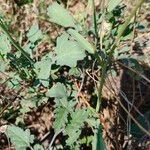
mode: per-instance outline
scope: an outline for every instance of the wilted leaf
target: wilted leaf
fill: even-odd
[[[30,144],[32,144],[34,139],[34,136],[30,134],[30,131],[29,130],[25,130],[25,131],[22,129],[16,126],[12,125],[8,126],[8,127],[6,131],[7,136],[10,138],[11,142],[15,145],[15,149],[18,150],[26,150],[26,148],[30,147]]]
[[[94,46],[93,46],[80,34],[75,30],[71,29],[69,29],[68,32],[78,43],[81,47],[89,52],[89,53],[94,54],[95,53]]]
[[[83,48],[79,46],[79,45],[76,41],[72,41],[68,40],[69,35],[68,34],[64,34],[59,37],[58,37],[57,41],[57,45],[55,49],[57,56],[56,55],[57,64],[62,65],[66,65],[71,67],[75,67],[77,65],[77,61],[79,60],[83,60],[86,55],[85,56],[85,52]]]
[[[74,19],[73,18],[65,8],[60,5],[56,2],[53,3],[53,4],[48,7],[48,14],[50,18],[50,21],[58,24],[65,27],[75,27]]]

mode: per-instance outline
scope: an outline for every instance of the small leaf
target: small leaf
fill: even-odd
[[[76,101],[70,100],[69,102],[67,98],[60,98],[62,99],[55,98],[55,111],[54,109],[55,116],[54,127],[55,132],[56,134],[60,132],[62,128],[63,129],[65,128],[68,121],[68,117],[69,113],[71,113],[73,110],[74,105],[75,107]]]
[[[75,27],[74,19],[73,18],[66,9],[63,8],[65,7],[63,7],[56,2],[53,3],[53,4],[48,7],[48,14],[50,18],[50,21],[58,24],[65,27]]]
[[[59,83],[55,84],[51,89],[50,88],[46,94],[46,96],[51,97],[57,98],[60,99],[68,97],[67,96],[66,88],[63,84]]]
[[[109,11],[107,12],[111,12],[118,4],[119,6],[119,3],[123,0],[109,0],[107,10]]]
[[[7,40],[7,36],[5,34],[1,34],[0,37],[0,53],[3,55],[5,55],[11,51],[11,45],[8,39]]]
[[[55,119],[54,124],[55,133],[57,133],[64,127],[66,122],[67,122],[67,117],[69,112],[67,111],[69,110],[64,107],[59,107],[55,109],[55,115],[56,113],[55,117],[56,115]]]
[[[129,24],[123,33],[122,36],[121,40],[125,40],[123,41],[128,40],[129,40],[133,38],[134,35],[133,30],[133,24]],[[120,25],[118,28],[118,32],[117,30],[118,34],[119,35],[120,35],[124,27],[124,24]]]
[[[30,131],[29,130],[25,130],[25,131],[22,129],[16,126],[12,125],[8,126],[8,127],[6,131],[7,136],[9,137],[11,141],[15,146],[16,150],[26,150],[26,148],[30,147],[30,144],[32,144],[34,139],[34,136],[30,134]]]
[[[75,76],[81,76],[81,72],[77,69],[79,68],[73,67],[75,68],[71,68],[69,71],[69,75],[72,76],[72,75]]]
[[[34,64],[35,68],[35,71],[37,75],[37,77],[46,88],[49,84],[49,78],[51,69],[51,65],[52,61],[50,58],[43,58],[42,60],[37,62]]]
[[[70,135],[69,136],[69,137],[66,142],[67,142],[68,146],[69,145],[75,144],[73,143],[76,142],[79,137],[81,133],[81,130],[77,130],[77,131],[72,129],[72,131]]]
[[[33,58],[32,51],[33,53],[33,49],[37,46],[30,42],[24,46],[24,50],[29,54],[31,58]]]
[[[32,43],[33,43],[41,39],[42,39],[43,36],[41,30],[40,31],[39,27],[37,23],[33,25],[32,25],[27,34],[27,36]]]
[[[61,36],[57,38],[57,45],[55,50],[57,55],[56,57],[57,63],[57,64],[63,66],[61,65],[66,65],[71,67],[75,67],[77,65],[77,61],[79,60],[83,60],[86,55],[85,56],[85,52],[83,48],[79,46],[77,42],[75,41],[70,41],[69,42],[68,37],[70,35],[65,34],[61,35]]]
[[[7,63],[5,62],[1,59],[0,60],[0,72],[5,72],[5,70],[7,67]]]
[[[35,108],[36,106],[37,99],[33,98],[29,99],[26,100],[26,99],[21,100],[21,105],[22,109],[21,107],[20,112],[24,114],[31,111],[31,108]]]
[[[94,46],[89,43],[84,37],[75,30],[71,29],[69,29],[68,32],[78,43],[81,47],[89,52],[89,53],[94,54],[95,52]]]
[[[73,111],[71,115],[72,120],[71,118],[69,125],[68,123],[67,126],[65,130],[65,134],[66,132],[69,137],[67,140],[67,142],[70,146],[72,144],[78,139],[81,132],[80,128],[81,128],[88,117],[89,113],[90,112],[84,109],[76,109],[74,113]]]
[[[42,145],[37,144],[35,145],[34,146],[34,150],[45,150]]]

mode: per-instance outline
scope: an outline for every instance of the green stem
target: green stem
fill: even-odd
[[[136,12],[140,7],[144,1],[145,0],[139,0],[139,1],[135,7],[132,11],[130,15],[126,20],[122,27],[122,29],[118,35],[116,40],[116,44],[119,44],[121,37],[123,34],[125,30],[129,24],[132,18],[135,16]]]
[[[0,18],[0,26],[1,28],[8,38],[13,46],[18,50],[21,51],[22,54],[29,60],[32,65],[34,62],[29,56],[27,52],[25,52],[21,46],[17,43],[16,42],[12,37],[7,30],[7,29],[2,20]]]
[[[104,61],[102,67],[102,71],[101,78],[99,84],[100,84],[98,90],[98,98],[96,106],[96,112],[99,112],[101,104],[102,98],[102,92],[103,86],[105,82],[107,67],[107,63],[105,62]]]
[[[102,71],[100,83],[98,90],[98,98],[96,106],[96,112],[99,112],[100,108],[100,106],[102,99],[102,92],[103,86],[105,82],[107,67],[108,63],[110,63],[112,59],[114,51],[118,46],[120,41],[121,37],[129,24],[131,20],[134,16],[136,12],[142,4],[145,1],[143,0],[139,0],[139,1],[135,7],[132,11],[130,15],[126,20],[123,26],[121,31],[118,35],[113,46],[112,47],[110,53],[108,57],[108,61],[106,63],[104,59],[102,64],[102,61],[99,61],[101,66],[102,66]]]
[[[120,42],[121,38],[121,37],[129,24],[131,20],[134,16],[136,12],[140,7],[144,1],[145,0],[139,0],[139,1],[135,7],[132,11],[130,15],[126,20],[123,26],[122,27],[122,28],[115,41],[113,45],[112,46],[109,56],[109,60],[111,61],[111,59],[113,56],[113,54],[115,50],[118,46]]]
[[[98,43],[97,44],[98,41],[98,35],[97,22],[96,15],[95,4],[94,0],[92,0],[92,5],[93,11],[93,15],[94,27],[96,39],[96,46]]]

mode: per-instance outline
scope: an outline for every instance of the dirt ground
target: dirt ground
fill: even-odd
[[[137,81],[136,79],[130,77],[127,71],[126,67],[116,64],[117,72],[119,74],[115,77],[109,76],[105,84],[103,91],[102,113],[101,117],[103,121],[102,124],[104,126],[104,130],[103,135],[107,150],[150,150],[150,137],[147,137],[144,133],[141,138],[136,138],[132,135],[127,135],[128,127],[127,120],[130,124],[130,117],[122,108],[116,99],[117,96],[126,108],[129,108],[128,103],[122,95],[126,95],[128,100],[143,114],[150,111],[150,85],[142,80]],[[61,34],[63,30],[39,18],[38,14],[41,12],[45,13],[45,9],[40,8],[40,0],[34,0],[34,3],[31,5],[26,5],[19,8],[14,1],[10,0],[0,0],[0,12],[3,12],[9,22],[11,19],[11,28],[10,32],[18,41],[21,34],[23,37],[25,32],[26,33],[31,25],[35,22],[39,23],[42,31],[47,33],[51,35],[51,42],[44,41],[37,47],[38,49],[37,57],[40,57],[54,48],[54,42],[57,36]],[[53,124],[54,116],[53,110],[54,110],[54,102],[48,102],[37,109],[33,109],[31,112],[27,113],[24,117],[24,123],[38,139],[46,147],[48,146],[54,132],[52,128]],[[141,57],[140,63],[144,71],[144,74],[148,79],[150,76],[150,12],[150,2],[145,2],[137,16],[138,21],[148,25],[146,30],[135,30],[135,38],[132,42],[133,47],[132,54],[136,56],[138,55],[147,56],[142,59]],[[18,108],[18,103],[19,97],[15,98],[18,96],[19,91],[13,90],[4,85],[0,85],[0,104],[3,108],[7,106],[8,102],[3,101],[3,97],[7,97],[7,99],[14,99],[14,102],[12,104],[14,108]],[[86,0],[70,0],[68,6],[69,9],[76,19],[80,19],[80,13],[84,13],[86,6]],[[0,127],[11,123],[15,123],[18,112],[17,111],[8,118],[7,115],[7,110],[4,112],[6,113],[5,117],[0,117]],[[9,150],[9,144],[8,140],[4,134],[0,133],[0,150]],[[133,6],[133,3],[129,3],[124,0],[122,1],[127,5],[126,9],[130,10]],[[134,117],[138,117],[137,113],[134,108],[130,108],[130,112]],[[29,85],[22,84],[22,90],[25,92]],[[56,144],[60,142],[63,135],[60,135],[56,141]],[[53,2],[51,0],[47,0],[44,2],[48,5]],[[28,41],[23,40],[19,43],[23,45]],[[100,1],[96,0],[96,7],[99,7],[99,2]],[[5,78],[1,73],[0,78]],[[91,83],[90,87],[94,83]],[[123,94],[120,94],[120,90]],[[51,134],[48,134],[50,130]]]

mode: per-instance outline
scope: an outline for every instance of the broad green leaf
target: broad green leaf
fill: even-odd
[[[30,144],[32,144],[34,139],[34,136],[30,134],[30,131],[29,130],[25,130],[25,131],[22,129],[18,127],[13,125],[9,125],[6,131],[7,136],[10,138],[11,142],[15,145],[15,149],[18,150],[26,150],[29,146],[30,148]]]
[[[46,88],[49,84],[49,78],[51,69],[51,65],[52,61],[51,58],[45,58],[43,59],[42,60],[37,62],[34,64],[35,68],[35,71],[37,75],[37,77]]]
[[[86,50],[90,53],[93,54],[95,53],[95,49],[93,45],[92,45],[80,34],[75,30],[71,29],[69,29],[68,32],[78,43],[82,48]]]
[[[50,88],[46,94],[48,97],[52,97],[60,99],[65,98],[67,98],[67,93],[66,88],[62,83],[58,83],[56,84],[53,86],[52,86],[51,90]]]
[[[83,60],[86,55],[85,56],[85,52],[83,48],[79,46],[79,44],[75,41],[68,40],[69,35],[68,34],[65,34],[61,35],[61,36],[57,38],[57,45],[55,49],[57,56],[56,55],[57,64],[60,65],[66,65],[71,67],[75,67],[77,65],[77,61],[79,60]]]
[[[41,39],[42,39],[43,36],[41,30],[40,31],[39,27],[37,23],[33,25],[32,25],[27,34],[27,36],[31,43],[32,42],[33,43]]]
[[[1,34],[0,37],[0,53],[3,55],[5,55],[11,51],[11,45],[8,39],[7,40],[7,36],[5,34]]]
[[[119,3],[123,0],[109,0],[107,10],[109,11],[107,12],[111,12],[118,4],[119,6]]]
[[[65,8],[57,3],[58,2],[54,2],[53,4],[48,7],[48,16],[50,17],[50,21],[65,27],[75,27],[74,19],[73,18]]]

